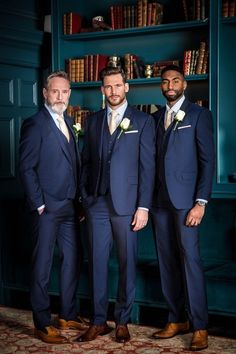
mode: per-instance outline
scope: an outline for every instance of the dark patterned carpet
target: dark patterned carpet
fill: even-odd
[[[131,336],[131,341],[125,344],[119,344],[114,341],[114,331],[105,336],[99,337],[94,341],[89,343],[77,343],[73,341],[79,334],[75,331],[61,331],[69,340],[69,344],[57,345],[46,344],[34,337],[33,330],[33,325],[30,311],[26,310],[17,309],[0,306],[0,354],[26,354],[35,353],[39,354],[56,353],[58,354],[69,353],[104,354],[123,354],[127,353],[142,354],[171,353],[189,353],[188,348],[191,337],[191,333],[176,337],[171,339],[158,341],[150,338],[151,334],[157,329],[152,327],[147,326],[129,325]],[[209,340],[209,348],[201,352],[207,354],[236,354],[236,339],[222,337],[220,336],[210,335]],[[114,327],[114,322],[109,322],[110,326]]]

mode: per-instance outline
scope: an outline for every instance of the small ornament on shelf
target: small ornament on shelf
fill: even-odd
[[[147,78],[151,78],[153,73],[153,69],[152,65],[148,64],[146,65],[145,66],[145,77]]]
[[[116,67],[120,68],[121,66],[120,57],[116,55],[111,56],[109,57],[107,66],[113,67],[116,68]]]
[[[112,30],[112,28],[106,23],[105,22],[103,16],[96,16],[94,17],[93,17],[92,21],[92,25],[94,29],[99,30]]]

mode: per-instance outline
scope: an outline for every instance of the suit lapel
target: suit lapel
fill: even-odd
[[[97,144],[99,157],[101,160],[102,156],[103,138],[105,124],[107,124],[107,109],[100,111],[97,116],[96,133]]]
[[[64,140],[62,135],[61,137],[61,133],[55,123],[49,112],[45,112],[47,113],[47,117],[49,125],[57,140],[59,145],[61,148],[66,157],[71,164],[71,159],[70,154],[68,150],[67,144],[65,140],[65,138]]]
[[[72,118],[65,117],[65,121],[67,122],[67,126],[70,132],[70,136],[73,140],[75,145],[76,154],[77,160],[79,165],[81,165],[81,163],[79,147],[75,134],[71,126],[70,120],[68,120]]]
[[[186,113],[186,115],[191,105],[191,102],[187,99],[185,97],[185,99],[180,108],[180,109]]]

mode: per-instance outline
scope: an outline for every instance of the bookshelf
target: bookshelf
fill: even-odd
[[[199,100],[207,101],[213,114],[216,140],[217,165],[213,191],[213,198],[234,198],[236,194],[236,184],[229,181],[228,175],[236,172],[236,161],[230,152],[235,146],[232,129],[225,128],[226,120],[232,120],[233,107],[231,95],[227,95],[224,88],[228,86],[229,75],[231,91],[233,94],[233,75],[227,74],[227,70],[232,67],[235,60],[235,50],[227,39],[231,36],[235,37],[235,17],[222,17],[222,0],[206,2],[205,15],[204,19],[194,20],[188,15],[190,20],[186,21],[183,6],[184,0],[159,0],[163,5],[163,22],[159,25],[108,30],[84,32],[67,35],[63,35],[63,14],[70,12],[80,13],[83,23],[89,27],[93,17],[99,15],[103,16],[106,23],[110,24],[110,6],[121,5],[135,5],[137,0],[114,0],[99,2],[94,0],[73,2],[72,0],[52,0],[52,32],[53,56],[52,61],[53,69],[65,69],[65,63],[68,58],[81,57],[98,54],[123,56],[128,53],[136,54],[146,64],[152,64],[156,61],[167,60],[183,60],[183,54],[186,49],[198,49],[201,41],[206,41],[209,48],[208,70],[205,75],[187,75],[188,86],[187,95],[189,99],[195,102]],[[156,77],[128,80],[130,87],[128,98],[129,103],[133,105],[142,104],[165,104],[159,88],[160,78]],[[72,83],[71,105],[77,105],[95,111],[101,108],[102,96],[100,90],[100,82],[96,81]]]

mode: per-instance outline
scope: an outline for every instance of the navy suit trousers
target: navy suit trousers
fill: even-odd
[[[71,200],[66,200],[62,201],[48,201],[46,209],[43,214],[39,216],[37,212],[33,212],[33,221],[34,228],[33,232],[34,238],[34,243],[32,260],[31,283],[31,302],[32,306],[34,323],[36,328],[41,329],[46,326],[51,326],[50,300],[48,293],[48,289],[55,245],[57,244],[59,252],[60,263],[60,291],[61,305],[59,317],[67,320],[75,319],[77,315],[76,306],[76,291],[78,279],[78,232],[75,221],[73,204]]]
[[[119,266],[119,279],[118,284],[117,299],[114,316],[117,324],[126,324],[130,319],[132,307],[135,297],[136,262],[137,254],[137,233],[132,231],[131,222],[134,215],[120,216],[115,213],[109,196],[102,196],[97,198],[96,202],[87,210],[87,219],[89,239],[89,256],[93,297],[93,317],[92,322],[95,324],[103,324],[107,318],[109,292],[108,287],[108,266],[110,253],[113,245],[113,241],[115,242],[118,256]]]
[[[199,242],[198,227],[189,227],[185,226],[186,217],[189,210],[177,210],[170,206],[168,207],[160,207],[152,209],[152,215],[158,254],[163,294],[167,302],[169,310],[169,322],[182,322],[186,320],[186,311],[195,330],[207,328],[208,316],[207,303],[204,276],[199,251]]]

